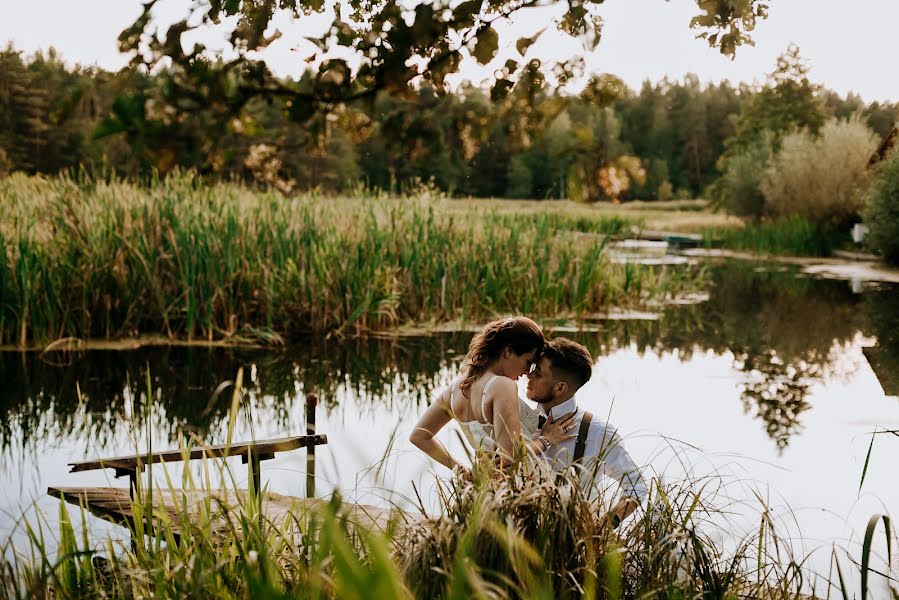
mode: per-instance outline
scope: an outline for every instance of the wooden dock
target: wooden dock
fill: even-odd
[[[164,518],[177,543],[186,524],[206,523],[215,538],[240,525],[228,520],[248,502],[248,490],[164,490],[154,489],[152,495],[154,522]],[[129,489],[117,487],[50,487],[48,494],[85,509],[99,518],[127,527],[133,532],[135,524],[134,503]],[[302,498],[267,492],[262,495],[261,514],[263,519],[279,526],[301,520],[311,513],[322,508],[328,501],[319,499]],[[357,504],[345,504],[341,513],[351,525],[367,531],[385,531],[391,522],[403,521],[404,516],[397,511],[379,507]]]
[[[279,526],[301,522],[310,514],[324,508],[328,501],[315,498],[315,446],[328,443],[327,437],[315,433],[315,414],[318,396],[311,392],[306,397],[306,435],[214,445],[200,445],[164,451],[94,459],[69,463],[71,473],[113,468],[115,478],[128,476],[129,487],[49,487],[48,494],[77,506],[102,519],[127,527],[132,533],[136,531],[136,519],[142,519],[141,510],[152,499],[153,510],[144,530],[149,534],[162,519],[166,529],[178,542],[185,528],[200,524],[216,538],[238,527],[234,521],[258,496],[260,520]],[[149,490],[140,477],[151,465],[203,459],[225,459],[239,456],[248,467],[248,490],[162,489],[156,486]],[[305,448],[307,453],[306,499],[261,490],[261,462],[274,458],[277,453]],[[351,526],[370,531],[385,531],[390,523],[402,524],[412,518],[396,510],[367,505],[345,503],[339,513]],[[139,540],[132,539],[133,547]]]

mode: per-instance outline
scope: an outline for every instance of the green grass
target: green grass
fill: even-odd
[[[744,227],[738,228],[708,229],[704,236],[706,240],[715,240],[724,248],[747,251],[765,255],[821,256],[829,256],[848,241],[848,237],[845,233],[835,232],[800,217],[793,217],[776,221],[748,222]]]
[[[606,236],[628,230],[639,221],[617,216],[535,212],[508,213],[431,197],[330,198],[313,195],[291,198],[226,184],[208,185],[191,175],[179,175],[141,187],[121,182],[93,182],[64,177],[45,179],[14,176],[0,182],[0,208],[5,216],[0,225],[0,344],[43,345],[66,336],[88,339],[157,335],[186,340],[255,339],[274,340],[305,334],[363,333],[413,323],[485,321],[499,314],[522,313],[537,317],[576,317],[615,306],[631,306],[697,289],[704,281],[701,273],[686,276],[677,269],[612,264],[602,252]]]

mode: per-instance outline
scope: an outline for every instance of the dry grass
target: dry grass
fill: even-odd
[[[553,213],[574,219],[611,219],[616,218],[630,222],[643,229],[687,233],[701,233],[709,229],[736,229],[744,227],[743,221],[737,217],[713,210],[705,200],[647,201],[638,201],[621,204],[603,203],[587,204],[564,200],[515,200],[475,199],[449,200],[448,207],[459,212],[474,210],[495,210],[500,213],[525,214]]]

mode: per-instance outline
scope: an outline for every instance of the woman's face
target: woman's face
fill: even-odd
[[[535,361],[537,353],[536,349],[519,355],[509,348],[506,352],[505,362],[503,370],[505,375],[511,379],[516,380],[529,372]]]

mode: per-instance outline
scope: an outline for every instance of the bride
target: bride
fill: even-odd
[[[452,419],[456,419],[469,442],[477,452],[497,453],[506,460],[514,456],[520,443],[530,452],[538,455],[549,445],[577,437],[567,433],[572,429],[571,414],[548,422],[537,432],[537,414],[519,399],[516,380],[530,371],[531,367],[539,358],[545,339],[539,325],[527,317],[518,316],[497,320],[490,323],[472,339],[462,369],[461,376],[440,393],[420,418],[409,438],[411,442],[435,460],[452,470],[463,472],[467,470],[434,436]],[[522,425],[530,433],[539,433],[546,441],[522,437]]]

